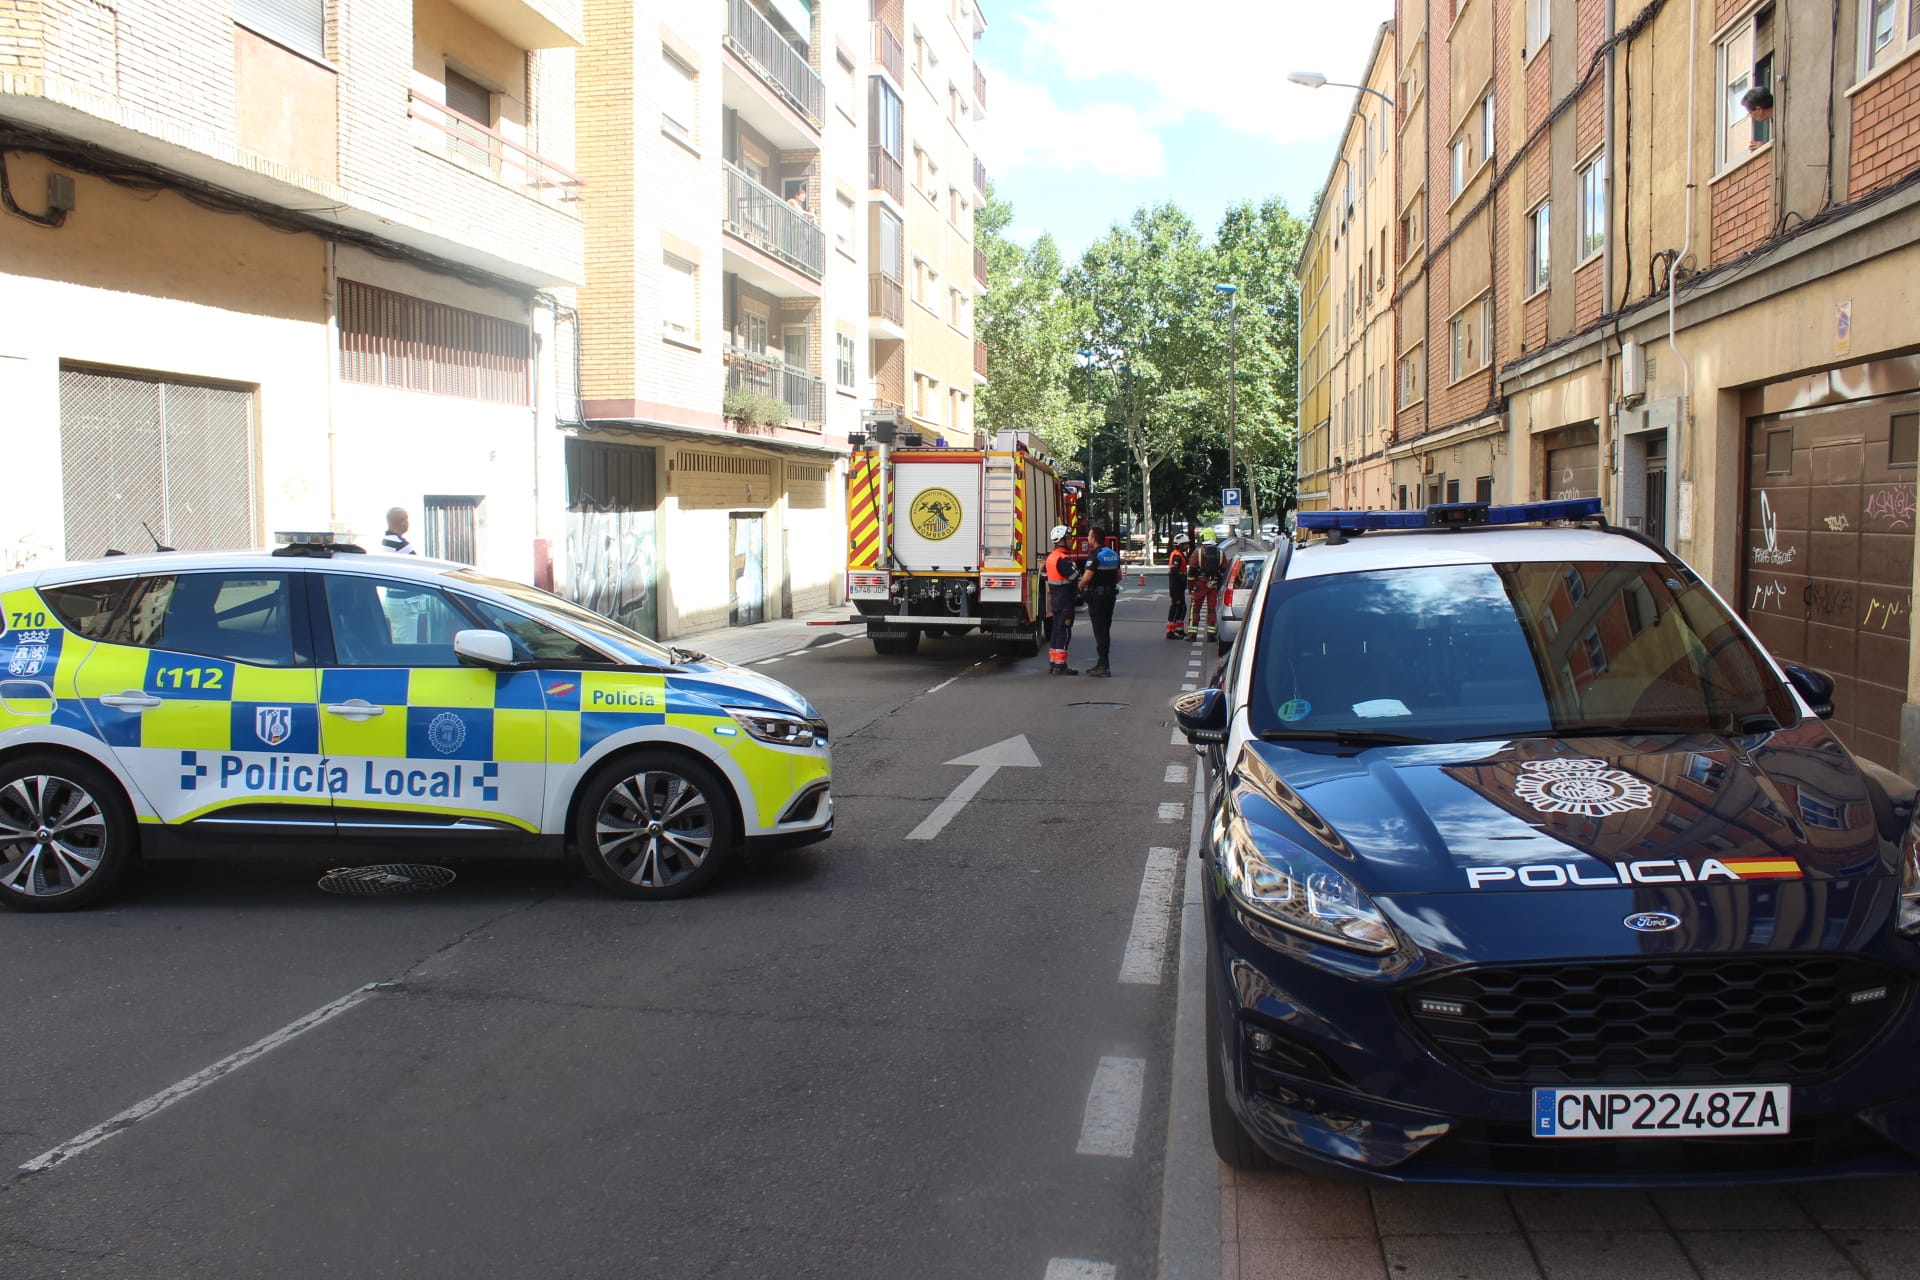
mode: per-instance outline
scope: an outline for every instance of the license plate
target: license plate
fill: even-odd
[[[1782,1135],[1790,1132],[1790,1087],[1782,1085],[1713,1088],[1585,1089],[1536,1088],[1533,1092],[1533,1135],[1538,1138],[1652,1138],[1703,1135]]]

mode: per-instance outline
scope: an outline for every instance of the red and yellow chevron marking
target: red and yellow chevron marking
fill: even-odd
[[[875,456],[864,452],[852,457],[848,475],[848,566],[850,570],[879,568],[880,520],[875,493],[885,490],[890,500],[890,488]]]
[[[1017,567],[1026,568],[1026,555],[1025,536],[1027,525],[1027,470],[1023,459],[1016,457],[1015,464],[1013,545],[1013,559]]]
[[[1722,858],[1721,863],[1742,880],[1772,878],[1801,878],[1802,870],[1799,863],[1791,857]]]

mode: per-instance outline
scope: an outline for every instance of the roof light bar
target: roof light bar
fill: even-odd
[[[1302,531],[1349,534],[1377,531],[1517,525],[1602,518],[1603,512],[1600,498],[1579,498],[1496,506],[1480,503],[1436,504],[1422,510],[1379,511],[1302,511],[1297,514],[1297,527]]]

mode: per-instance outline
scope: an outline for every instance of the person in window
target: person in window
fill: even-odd
[[[410,523],[410,517],[406,509],[396,506],[387,511],[387,530],[382,539],[382,548],[391,554],[418,555],[417,551],[406,536]]]

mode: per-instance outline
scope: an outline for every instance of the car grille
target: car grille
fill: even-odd
[[[1423,1041],[1471,1077],[1499,1086],[1720,1083],[1802,1083],[1837,1073],[1866,1051],[1904,1006],[1910,984],[1905,975],[1859,957],[1781,955],[1453,970],[1410,987],[1401,1012]]]

